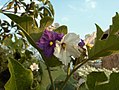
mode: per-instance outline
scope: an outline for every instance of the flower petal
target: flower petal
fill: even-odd
[[[69,33],[67,34],[63,37],[62,42],[67,43],[73,45],[78,45],[78,44],[80,40],[79,35],[78,35],[74,33]]]
[[[74,58],[76,58],[80,57],[81,53],[78,49],[78,46],[73,46],[75,45],[70,46],[72,45],[67,45],[67,49],[66,47],[67,53],[68,51],[70,56],[74,56]]]

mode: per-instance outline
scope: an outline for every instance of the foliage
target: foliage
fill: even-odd
[[[79,36],[74,33],[68,33],[68,28],[64,25],[56,27],[57,26],[53,26],[54,18],[54,10],[52,5],[49,0],[30,0],[28,4],[23,0],[11,0],[4,5],[0,10],[0,13],[6,16],[12,20],[9,22],[5,20],[0,20],[0,46],[1,44],[0,51],[0,89],[11,90],[75,90],[79,88],[79,90],[118,90],[118,79],[119,73],[112,72],[109,76],[103,72],[92,72],[85,76],[86,80],[82,85],[78,86],[79,77],[76,77],[75,71],[77,70],[87,62],[93,60],[99,59],[99,58],[113,54],[119,50],[119,37],[118,33],[119,27],[119,15],[118,13],[113,17],[112,24],[109,29],[107,34],[96,24],[97,31],[95,40],[94,41],[93,46],[89,45],[93,43],[88,42],[87,44],[85,40],[80,40]],[[44,50],[47,53],[51,52],[52,56],[49,57],[44,54]],[[45,40],[48,41],[44,44],[48,44],[43,46]],[[34,50],[29,49],[30,46]],[[20,9],[24,10],[21,13]],[[89,35],[85,38],[88,39]],[[38,58],[34,56],[40,56]],[[45,33],[43,32],[48,31]]]
[[[107,75],[103,72],[94,72],[90,73],[88,76],[87,74],[87,79],[85,84],[83,83],[79,89],[80,90],[81,87],[81,90],[118,90],[119,86],[118,88],[119,84],[118,80],[119,76],[119,73],[113,72],[108,76],[105,76]]]
[[[29,89],[32,83],[33,79],[33,75],[31,71],[30,70],[26,70],[22,65],[15,60],[11,58],[12,59],[9,59],[8,67],[10,72],[11,76],[9,80],[6,84],[5,86],[5,90],[22,90]],[[20,82],[22,83],[19,83]]]

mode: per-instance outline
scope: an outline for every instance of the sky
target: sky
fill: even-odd
[[[54,7],[55,13],[55,22],[57,22],[61,25],[66,25],[68,27],[69,31],[69,32],[73,32],[79,34],[81,38],[84,38],[86,34],[90,34],[96,31],[95,23],[96,24],[98,24],[104,31],[107,30],[112,23],[112,17],[115,16],[116,12],[119,12],[119,0],[50,0]]]
[[[59,23],[61,25],[66,25],[68,28],[69,32],[73,32],[79,34],[81,38],[84,38],[86,34],[90,34],[96,31],[95,23],[99,25],[104,31],[107,30],[112,23],[112,17],[117,13],[115,12],[119,12],[119,0],[50,0],[53,5],[55,12],[55,23]],[[9,0],[0,0],[0,6],[4,4],[2,3],[7,1]],[[0,13],[0,18],[2,18],[1,14]]]

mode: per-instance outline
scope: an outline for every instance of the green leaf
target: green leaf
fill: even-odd
[[[43,30],[47,27],[51,25],[53,23],[54,19],[50,17],[47,16],[47,17],[42,18],[40,21],[40,29]]]
[[[4,45],[10,48],[14,45],[13,44],[12,37],[6,37],[3,42]]]
[[[17,61],[11,58],[7,61],[9,62],[8,65],[9,70],[11,75],[10,79],[8,81],[5,86],[5,90],[29,90],[30,87],[32,83],[33,79],[33,75],[31,71],[31,70],[26,69]]]
[[[119,31],[119,27],[115,28],[117,27],[114,25],[115,27],[114,30],[113,28],[114,32],[112,31],[110,31],[110,32],[107,38],[106,39],[102,39],[101,41],[101,37],[104,35],[102,29],[97,25],[96,24],[97,30],[97,35],[94,46],[90,49],[88,49],[89,58],[90,60],[94,60],[99,58],[102,57],[107,56],[118,51],[119,49],[119,41],[118,43],[119,39],[119,36],[117,35],[111,34],[114,33],[116,29],[117,30],[118,29]],[[118,22],[114,22],[117,23],[119,23],[119,19]],[[109,29],[111,30],[113,29]]]
[[[3,12],[0,8],[0,13],[2,13]]]
[[[13,21],[20,27],[20,30],[21,28],[26,37],[29,35],[33,38],[34,41],[36,41],[40,38],[41,34],[42,31],[36,26],[36,23],[34,19],[33,21],[33,18],[29,16],[26,15],[22,16],[21,17],[13,14],[3,13],[7,16]],[[27,32],[28,35],[26,35]],[[27,37],[27,39],[28,39],[28,38]]]
[[[103,74],[99,74],[99,72],[98,72],[94,74],[92,74],[92,73],[88,75],[87,79],[88,77],[87,82],[88,82],[87,85],[89,88],[89,90],[118,90],[119,88],[119,73],[114,73],[116,72],[111,73],[111,74],[108,80],[107,81],[107,76],[105,79],[105,74],[101,73]]]
[[[31,17],[24,16],[24,17],[19,17],[20,16],[14,15],[14,14],[7,14],[7,13],[4,13],[5,15],[8,16],[10,19],[13,20],[15,23],[17,23],[17,24],[21,28],[22,31],[25,35],[28,40],[30,42],[30,44],[38,50],[40,52],[42,51],[36,45],[35,41],[33,40],[33,38],[30,36],[30,33],[32,35],[32,34],[37,37],[38,40],[39,39],[39,37],[41,34],[38,35],[38,32],[36,36],[34,31],[30,31],[32,25],[30,26],[29,25],[31,24],[32,21],[32,18]],[[25,25],[27,26],[25,27]],[[22,22],[24,22],[22,23]],[[27,23],[27,22],[29,22]],[[40,32],[41,33],[41,31]],[[23,23],[24,23],[24,24]],[[32,32],[33,32],[33,33]],[[33,33],[34,33],[34,34]]]
[[[106,40],[102,40],[96,41],[94,47],[90,48],[92,49],[88,51],[89,55],[89,59],[92,60],[96,59],[100,57],[107,56],[119,50],[119,42],[116,41],[119,41],[119,37],[115,35],[112,36],[108,37],[108,39]]]
[[[40,64],[42,68],[43,73],[42,76],[42,80],[40,84],[39,83],[40,90],[46,90],[47,86],[51,83],[50,80],[47,69],[46,65],[42,62],[40,62]],[[63,74],[64,76],[65,73],[61,67],[52,67],[54,68],[50,68],[51,74],[53,78],[53,82],[59,75]]]
[[[50,1],[48,1],[49,10],[50,10],[53,16],[54,16],[55,12],[54,14],[54,9],[52,3],[51,5]]]
[[[70,78],[63,89],[64,90],[76,90],[76,86],[77,82],[75,81],[73,77],[70,77]],[[66,78],[67,75],[65,74],[66,75],[61,75],[55,79],[55,84],[57,89],[58,87],[58,90],[60,90],[61,86]]]
[[[94,89],[96,85],[96,83],[107,81],[108,79],[104,72],[94,72],[90,73],[87,77],[87,79],[86,83],[88,86],[89,90],[94,90]]]
[[[54,31],[62,34],[63,32],[63,34],[67,34],[68,33],[67,26],[63,25],[61,26],[54,30]]]
[[[119,32],[119,14],[117,12],[116,14],[113,18],[113,22],[112,20],[113,23],[110,27],[110,29],[109,34],[112,35],[113,35]]]
[[[104,83],[106,84],[99,85],[95,87],[95,90],[118,90],[119,88],[119,73],[115,73],[115,72],[110,75],[109,83]]]
[[[60,60],[53,55],[52,56],[48,58],[43,55],[42,56],[45,61],[46,61],[48,66],[50,67],[54,67],[62,65],[62,63],[63,62],[59,61]]]
[[[65,79],[67,75],[65,74],[61,74],[60,76],[55,79],[54,84],[55,82],[55,87],[57,90],[61,90],[61,86],[62,86]],[[70,78],[63,89],[64,90],[76,90],[76,86],[75,85],[77,84],[75,80],[74,81],[73,77],[70,77]],[[49,90],[50,90],[51,86],[50,86],[46,89]]]
[[[90,89],[87,89],[86,84],[87,83],[83,83],[79,86],[78,90],[88,90]]]
[[[102,30],[97,24],[95,24],[97,29],[97,34],[96,38],[97,40],[101,39],[102,36],[104,32]]]

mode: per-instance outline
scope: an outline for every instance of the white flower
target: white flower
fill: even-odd
[[[31,65],[30,64],[30,68],[32,71],[36,71],[34,70],[38,71],[39,67],[38,68],[38,64],[34,63]]]
[[[77,35],[74,33],[69,33],[67,34],[63,37],[61,41],[56,41],[56,46],[54,50],[54,54],[58,59],[59,57],[60,61],[62,61],[63,64],[68,65],[69,61],[70,63],[71,57],[72,55],[74,58],[78,58],[80,55],[81,54],[78,49],[79,49],[78,46],[78,44],[80,40],[79,35]]]
[[[86,43],[84,44],[90,47],[93,47],[94,45],[95,40],[96,36],[96,32],[93,32],[91,35],[86,38],[84,42]]]

